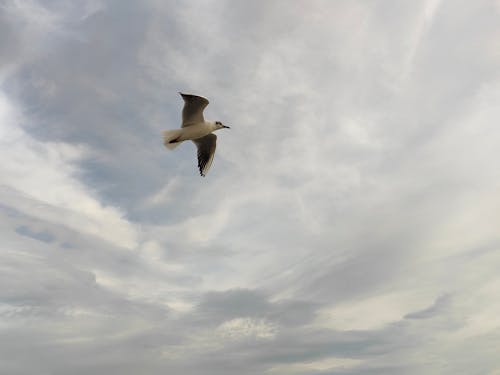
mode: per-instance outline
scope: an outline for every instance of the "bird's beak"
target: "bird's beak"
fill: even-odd
[[[224,129],[225,128],[231,129],[229,128],[231,127],[223,125]]]

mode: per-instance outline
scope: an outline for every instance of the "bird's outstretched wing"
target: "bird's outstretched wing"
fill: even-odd
[[[182,112],[182,127],[186,127],[192,125],[196,123],[204,122],[203,111],[209,102],[206,98],[199,96],[181,93],[179,93],[182,97],[184,101],[184,106]]]
[[[213,160],[216,148],[216,144],[217,136],[211,133],[203,137],[193,140],[197,147],[198,167],[199,167],[200,175],[204,177],[211,165]]]

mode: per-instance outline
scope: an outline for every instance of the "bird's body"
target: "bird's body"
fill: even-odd
[[[169,130],[163,131],[164,145],[169,149],[173,149],[185,140],[191,140],[196,144],[198,152],[198,165],[201,175],[204,176],[210,167],[213,160],[214,154],[216,147],[216,141],[217,137],[211,132],[223,128],[229,128],[218,121],[214,122],[206,121],[203,116],[203,110],[209,103],[207,99],[199,96],[191,95],[180,93],[185,102],[182,113],[182,125],[181,129]]]
[[[175,140],[175,142],[180,142],[188,140],[192,140],[200,138],[205,136],[216,130],[215,123],[209,122],[202,122],[198,123],[194,123],[188,127],[182,128],[177,130],[179,135]]]

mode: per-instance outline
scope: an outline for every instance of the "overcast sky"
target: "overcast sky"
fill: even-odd
[[[0,369],[7,375],[168,374],[207,375],[446,374],[500,374],[500,0],[169,1],[68,1],[0,0]],[[182,100],[177,91],[202,95],[211,100],[204,117],[232,127],[218,132],[218,150],[207,178],[199,177],[194,144],[186,143],[171,152],[162,146],[161,130],[179,127]]]

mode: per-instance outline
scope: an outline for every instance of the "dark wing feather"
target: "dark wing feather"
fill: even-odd
[[[193,141],[197,147],[198,166],[201,176],[205,176],[211,165],[212,164],[216,148],[216,144],[217,136],[214,134],[209,134],[205,136],[194,140]]]
[[[179,93],[182,97],[184,101],[184,106],[182,112],[182,127],[189,126],[200,122],[204,122],[203,110],[210,103],[206,98],[199,96]]]

